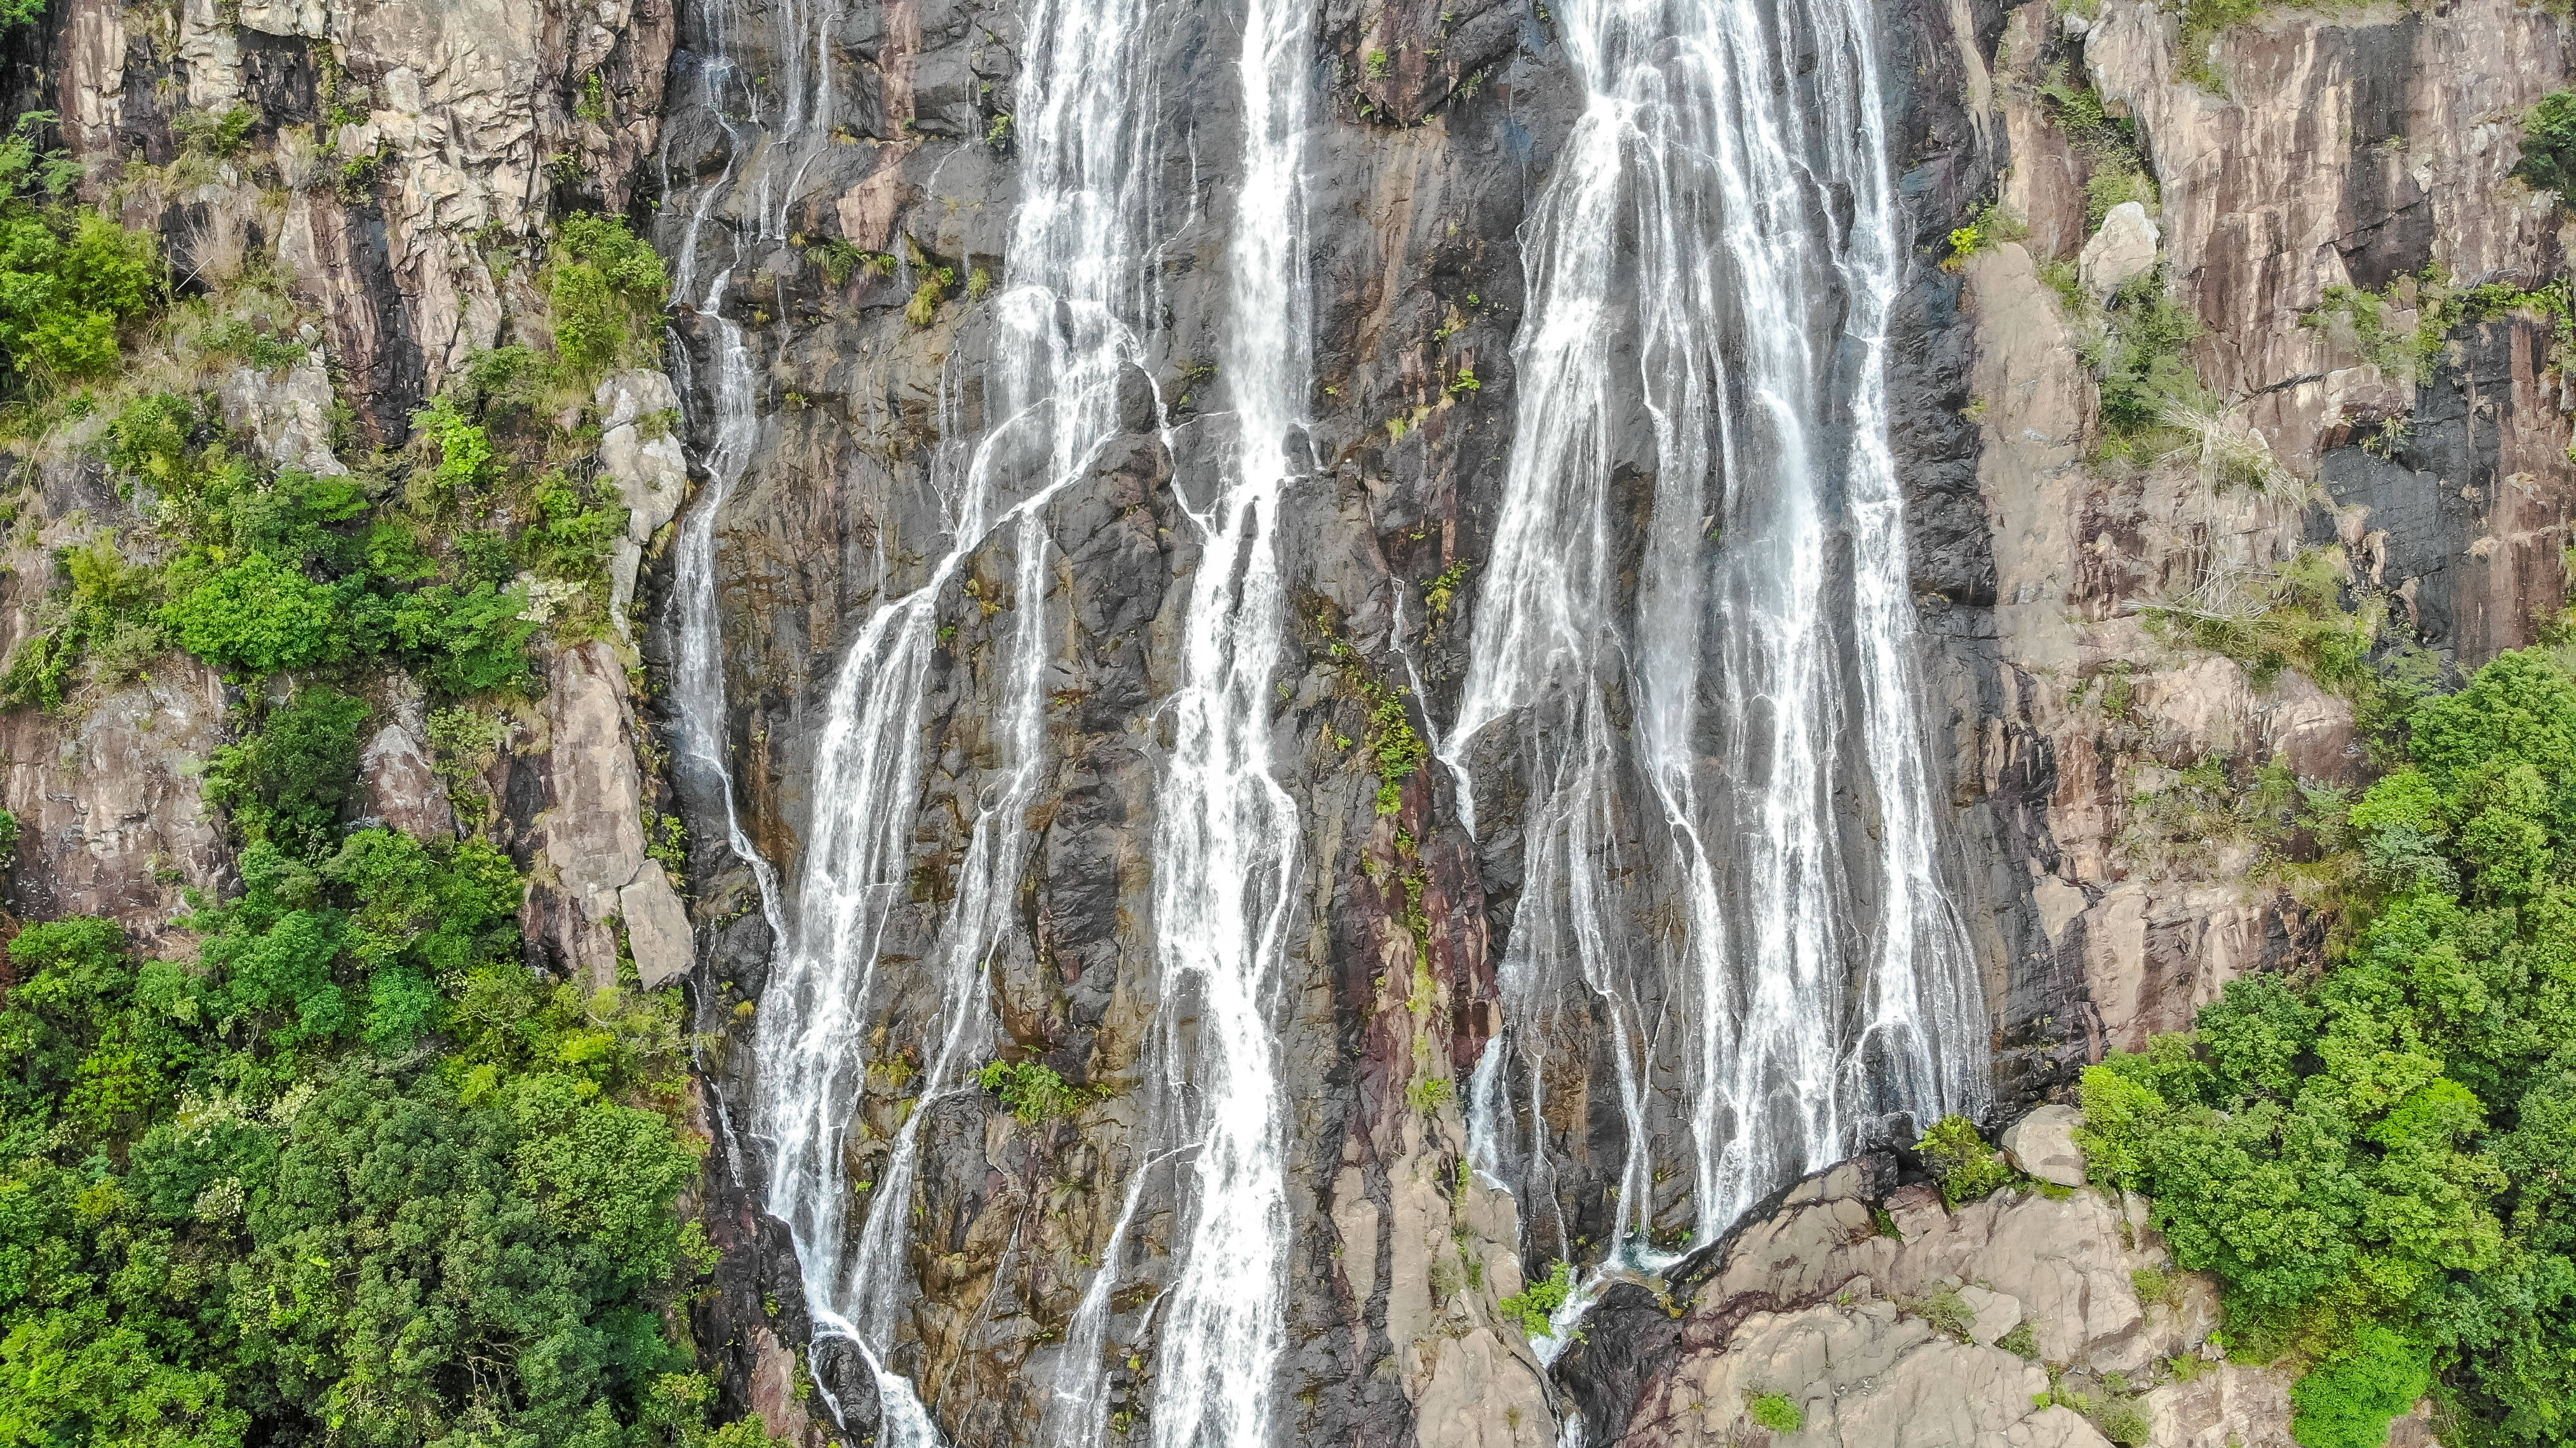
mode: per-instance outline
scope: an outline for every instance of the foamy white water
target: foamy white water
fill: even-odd
[[[1502,969],[1507,1034],[1470,1081],[1472,1156],[1481,1171],[1515,1182],[1541,1147],[1524,1136],[1543,1104],[1544,1010],[1568,992],[1605,1016],[1625,1139],[1610,1269],[1653,1267],[1718,1234],[1773,1187],[1844,1154],[1868,1115],[1973,1108],[1985,1092],[1985,1025],[1971,953],[1937,881],[1932,772],[1916,708],[1902,504],[1886,433],[1885,328],[1903,266],[1866,0],[1571,0],[1558,8],[1564,44],[1588,98],[1522,234],[1530,297],[1518,340],[1518,423],[1497,535],[1476,603],[1469,674],[1445,754],[1460,763],[1480,730],[1509,731],[1527,781],[1525,888]],[[1654,1216],[1658,1169],[1688,1173],[1687,1218]],[[1639,414],[1652,438],[1621,432]]]

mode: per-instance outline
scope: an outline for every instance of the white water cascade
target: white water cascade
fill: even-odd
[[[795,880],[782,891],[732,817],[713,559],[713,520],[756,450],[755,384],[739,327],[719,314],[726,277],[709,286],[716,434],[705,461],[711,485],[680,533],[674,675],[687,754],[723,779],[732,847],[756,871],[777,938],[756,1031],[753,1132],[769,1151],[766,1208],[791,1227],[818,1343],[837,1338],[860,1353],[877,1383],[885,1448],[928,1448],[940,1439],[917,1393],[892,1365],[910,1287],[906,1257],[921,1124],[938,1098],[963,1089],[992,1043],[986,964],[1014,923],[1014,894],[1031,845],[1025,819],[1051,764],[1045,747],[1050,558],[1045,506],[1088,473],[1118,426],[1119,382],[1135,361],[1145,224],[1141,186],[1152,137],[1141,121],[1151,79],[1141,0],[1035,0],[1028,11],[1018,133],[1024,180],[1002,287],[987,305],[986,435],[969,450],[943,446],[931,468],[945,511],[945,550],[909,590],[896,595],[892,559],[878,558],[887,594],[859,623],[834,673],[816,746],[806,847]],[[970,579],[981,603],[998,704],[984,723],[998,765],[979,783],[963,861],[929,951],[901,983],[880,978],[879,949],[908,899],[909,846],[925,783],[925,707],[941,638],[937,604],[950,585]],[[697,271],[703,225],[721,189],[743,184],[736,250],[773,235],[828,123],[831,89],[821,16],[790,5],[779,34],[784,59],[798,59],[778,137],[786,183],[773,195],[775,153],[737,182],[745,138],[731,119],[735,159],[689,210],[679,272],[684,296]],[[917,1094],[866,1185],[847,1181],[846,1146],[868,1071],[908,1045],[918,1052]],[[878,1061],[866,1049],[897,988],[937,1010],[901,1021]],[[943,388],[942,436],[965,434],[954,377]],[[730,58],[709,61],[709,105],[721,118]],[[722,45],[730,17],[715,13],[708,30]]]
[[[1162,982],[1163,1075],[1176,1098],[1167,1109],[1193,1154],[1183,1185],[1187,1232],[1175,1247],[1176,1273],[1162,1303],[1150,1423],[1154,1448],[1258,1448],[1273,1441],[1273,1374],[1286,1337],[1286,1117],[1275,1023],[1301,829],[1295,802],[1272,774],[1270,723],[1289,620],[1278,536],[1287,489],[1316,470],[1300,420],[1311,386],[1304,169],[1314,48],[1312,8],[1295,0],[1249,0],[1242,35],[1244,156],[1225,259],[1229,320],[1218,366],[1232,407],[1233,444],[1210,504],[1190,515],[1203,540],[1183,624],[1180,684],[1165,707],[1173,728],[1154,840],[1154,915]]]
[[[1885,325],[1903,268],[1867,0],[1564,0],[1556,14],[1588,99],[1522,235],[1530,298],[1517,342],[1518,422],[1497,534],[1481,585],[1459,718],[1443,747],[1457,768],[1479,730],[1504,730],[1528,786],[1523,893],[1501,971],[1507,1026],[1470,1083],[1473,1154],[1479,1170],[1524,1187],[1523,1217],[1556,1210],[1539,1054],[1554,1012],[1591,1013],[1607,1039],[1625,1131],[1608,1270],[1651,1269],[1716,1236],[1772,1188],[1844,1154],[1869,1115],[1974,1109],[1985,1091],[1985,1024],[1971,952],[1937,880],[1932,776],[1914,698],[1901,498],[1887,436]],[[1657,1181],[1677,1173],[1692,1196],[1656,1220]]]

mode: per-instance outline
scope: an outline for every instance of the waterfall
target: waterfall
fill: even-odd
[[[1166,1078],[1178,1095],[1180,1129],[1193,1147],[1176,1275],[1162,1304],[1150,1422],[1155,1448],[1257,1448],[1272,1441],[1272,1378],[1285,1341],[1286,1129],[1275,1024],[1301,826],[1294,800],[1272,775],[1270,723],[1289,620],[1277,537],[1286,488],[1315,470],[1300,423],[1311,386],[1303,176],[1313,13],[1297,0],[1250,0],[1242,31],[1244,161],[1225,258],[1229,317],[1218,367],[1232,405],[1233,449],[1210,505],[1189,513],[1203,540],[1185,615],[1179,684],[1166,707],[1173,728],[1154,840],[1154,915],[1163,985]],[[1189,1022],[1196,1039],[1177,1040],[1176,1020]]]
[[[1564,0],[1557,16],[1587,101],[1521,234],[1529,300],[1516,344],[1519,413],[1502,506],[1472,625],[1470,667],[1446,752],[1463,769],[1471,736],[1490,730],[1526,773],[1524,890],[1501,969],[1507,1029],[1470,1081],[1475,1164],[1502,1179],[1548,1180],[1541,1053],[1558,1011],[1602,1021],[1626,1137],[1616,1176],[1611,1268],[1651,1268],[1716,1235],[1780,1183],[1845,1154],[1870,1115],[1974,1108],[1984,1090],[1984,1018],[1970,949],[1936,879],[1933,774],[1915,705],[1901,500],[1886,432],[1885,328],[1903,266],[1867,0]],[[1657,1185],[1686,1181],[1692,1200],[1657,1219]]]
[[[1152,139],[1139,119],[1150,85],[1141,0],[1035,0],[1028,15],[1018,134],[1024,180],[1002,286],[971,325],[989,327],[988,432],[967,452],[943,447],[932,464],[947,545],[916,586],[897,594],[891,576],[834,669],[817,738],[806,849],[784,889],[733,818],[712,551],[715,519],[756,450],[755,383],[740,328],[719,312],[730,272],[717,275],[698,307],[711,320],[715,435],[703,461],[710,484],[680,532],[673,671],[685,756],[724,789],[731,845],[758,877],[777,943],[754,1034],[753,1133],[769,1151],[766,1209],[791,1227],[818,1347],[837,1340],[859,1353],[876,1380],[888,1448],[924,1448],[939,1441],[925,1406],[895,1365],[910,1288],[906,1255],[921,1124],[935,1101],[964,1090],[993,1041],[986,965],[1013,926],[1016,888],[1031,847],[1026,815],[1052,768],[1045,749],[1050,560],[1045,507],[1087,475],[1119,425],[1119,391],[1139,352],[1131,324],[1144,271],[1142,181]],[[948,643],[937,618],[942,594],[971,581],[984,624],[957,648],[987,647],[997,701],[987,721],[997,763],[975,793],[964,858],[928,954],[903,983],[879,978],[879,948],[896,913],[907,909],[910,844],[928,769],[925,712],[931,672]],[[681,295],[690,298],[710,214],[736,190],[735,251],[776,236],[832,114],[825,7],[788,4],[775,20],[788,78],[774,147],[754,101],[740,121],[723,104],[741,69],[725,48],[734,18],[719,3],[702,17],[717,54],[705,60],[706,103],[733,141],[725,171],[690,202],[679,250]],[[848,1181],[846,1150],[868,1072],[908,1046],[918,1051],[916,1094],[867,1183]],[[898,1021],[878,1061],[865,1056],[897,984],[936,1011]],[[958,386],[944,378],[942,436],[964,435]]]

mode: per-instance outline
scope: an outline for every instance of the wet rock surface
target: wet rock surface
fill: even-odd
[[[2348,783],[2362,770],[2349,703],[2302,680],[2163,645],[2140,608],[2334,544],[2453,672],[2522,642],[2560,601],[2572,488],[2545,323],[2515,314],[2459,325],[2416,377],[2309,319],[2334,286],[2385,288],[2433,264],[2463,284],[2556,276],[2562,214],[2514,184],[2508,118],[2566,79],[2558,21],[2499,1],[2274,14],[2216,40],[2217,91],[2176,72],[2171,13],[2117,0],[2078,33],[2044,5],[1884,5],[1885,103],[1911,260],[1893,324],[1890,402],[1951,891],[1977,952],[1994,1033],[1996,1124],[2064,1090],[2084,1061],[2183,1024],[2235,974],[2314,959],[2320,937],[2292,900],[2244,877],[2245,851],[2169,852],[2141,843],[2137,801],[2206,758]],[[563,652],[484,780],[532,888],[526,932],[536,964],[588,980],[686,981],[707,1046],[696,1117],[711,1146],[699,1208],[725,1264],[692,1318],[732,1407],[814,1447],[882,1430],[871,1374],[815,1324],[748,1111],[775,942],[707,779],[661,780],[667,704],[638,690],[672,654],[667,526],[707,475],[726,322],[750,351],[751,461],[714,525],[730,757],[745,837],[787,879],[806,862],[833,671],[878,606],[926,585],[977,443],[1006,422],[986,408],[1020,171],[1023,7],[994,0],[866,0],[819,18],[790,7],[191,3],[160,14],[73,0],[13,87],[58,110],[76,155],[173,160],[172,113],[250,101],[281,196],[248,166],[118,200],[192,263],[248,236],[274,242],[328,363],[233,378],[226,413],[272,462],[332,472],[332,387],[356,402],[355,442],[399,444],[413,405],[504,330],[537,216],[578,204],[649,217],[684,294],[669,369],[603,385],[600,461],[631,511],[615,560],[621,636]],[[1278,1009],[1288,1161],[1287,1347],[1273,1395],[1289,1442],[1522,1448],[1579,1414],[1599,1443],[1741,1442],[1749,1394],[1796,1402],[1800,1442],[2098,1444],[2096,1425],[2035,1395],[2124,1375],[2162,1444],[2281,1443],[2285,1383],[2199,1356],[2214,1314],[2205,1283],[2141,1304],[2132,1272],[2164,1263],[2142,1207],[2082,1188],[2062,1113],[2028,1116],[2004,1140],[2023,1170],[2073,1195],[2011,1191],[1952,1213],[1876,1155],[1810,1177],[1719,1245],[1601,1296],[1582,1342],[1545,1366],[1503,1304],[1561,1257],[1598,1258],[1629,1129],[1613,1102],[1615,1032],[1578,1000],[1548,1021],[1557,1166],[1517,1201],[1466,1167],[1468,1079],[1502,1024],[1496,970],[1529,886],[1522,813],[1536,784],[1488,753],[1473,835],[1437,762],[1377,799],[1374,685],[1428,738],[1454,717],[1512,436],[1527,285],[1518,239],[1579,105],[1555,22],[1517,0],[1321,5],[1308,252],[1316,378],[1281,532],[1292,624],[1271,727],[1300,832]],[[1150,1147],[1148,1051],[1173,1021],[1150,929],[1159,774],[1203,512],[1238,400],[1220,369],[1242,85],[1229,8],[1194,6],[1154,27],[1142,198],[1153,263],[1114,435],[1042,514],[1044,584],[1024,595],[996,544],[941,583],[923,702],[919,807],[877,957],[891,981],[866,1022],[849,1180],[869,1183],[907,1122],[921,1121],[894,1365],[958,1444],[1037,1443],[1054,1382],[1095,1374],[1130,1428],[1149,1401],[1184,1189]],[[62,714],[0,718],[6,802],[23,824],[7,905],[19,917],[103,912],[157,943],[190,888],[221,892],[231,853],[195,786],[235,700],[208,670],[169,659]],[[1045,763],[1004,945],[985,962],[987,1056],[1040,1063],[1100,1099],[1033,1123],[978,1089],[918,1094],[939,987],[926,976],[979,812],[1002,783],[1000,638],[1027,609],[1045,621]],[[2160,266],[2201,326],[2191,363],[2300,488],[2217,488],[2180,460],[2106,468],[2082,335],[2042,275],[2060,262],[2098,294]],[[2161,194],[2088,225],[2088,170],[2036,97],[2052,65],[2134,120]],[[125,505],[94,467],[48,467],[2,583],[8,643],[23,637],[81,523]],[[369,751],[367,814],[432,837],[457,827],[416,711],[391,698]],[[318,182],[278,129],[330,120],[343,155],[380,158],[357,188]],[[1946,239],[1992,195],[2028,232],[1945,270]],[[1075,1362],[1064,1334],[1100,1274],[1111,1283],[1098,1362]],[[660,810],[685,814],[693,852],[677,889],[646,835]],[[1660,848],[1624,818],[1609,849]]]

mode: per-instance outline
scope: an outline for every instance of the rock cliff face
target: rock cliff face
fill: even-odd
[[[1045,142],[1086,7],[984,0],[561,5],[63,0],[8,80],[18,107],[53,109],[94,193],[200,271],[271,266],[326,362],[225,379],[224,410],[272,459],[322,473],[407,436],[412,409],[543,305],[527,278],[547,219],[583,207],[646,220],[676,282],[668,373],[613,376],[596,397],[598,463],[629,505],[609,637],[561,650],[478,780],[532,886],[526,922],[533,969],[684,984],[706,1042],[692,1107],[711,1144],[696,1203],[726,1263],[694,1314],[731,1406],[804,1443],[1274,1442],[1496,1448],[1583,1442],[2097,1445],[2111,1411],[2140,1414],[2159,1446],[2287,1443],[2286,1381],[2214,1359],[2207,1284],[2140,1301],[2165,1261],[2141,1201],[2011,1190],[1950,1213],[1898,1164],[1921,1119],[1857,1121],[1740,1227],[1701,1241],[1672,1164],[1630,1150],[1671,1136],[1683,1087],[1657,1078],[1623,1111],[1624,1060],[1703,1027],[1672,1000],[1631,1023],[1580,980],[1530,1023],[1506,1015],[1504,961],[1533,892],[1536,777],[1453,739],[1519,434],[1535,290],[1521,244],[1586,106],[1563,18],[1524,0],[1322,0],[1292,25],[1307,109],[1294,295],[1313,386],[1293,403],[1297,472],[1275,505],[1279,665],[1255,687],[1287,849],[1252,911],[1279,946],[1260,980],[1277,1259],[1259,1415],[1196,1439],[1171,1403],[1206,1184],[1198,1122],[1219,1012],[1158,928],[1194,605],[1249,412],[1236,216],[1249,186],[1244,5],[1144,5],[1096,82],[1125,86],[1081,160],[1126,247],[1094,394],[1006,413],[1041,339],[1103,329],[1068,305],[1029,322],[1014,271]],[[2440,299],[2484,282],[2533,288],[2563,273],[2561,204],[2510,182],[2518,115],[2566,79],[2564,21],[2502,1],[2267,13],[2189,53],[2159,6],[1886,2],[1870,10],[1901,265],[1884,366],[1942,879],[1981,980],[1987,1126],[2062,1097],[2076,1067],[2190,1018],[2232,976],[2307,959],[2318,931],[2229,831],[2158,806],[2211,768],[2234,789],[2271,764],[2327,786],[2363,777],[2351,704],[2303,675],[2191,646],[2150,613],[2243,615],[2287,566],[2316,567],[2407,621],[2432,671],[2473,668],[2562,606],[2576,476],[2547,323],[2514,311],[2465,321]],[[211,670],[174,656],[56,713],[0,717],[16,915],[110,914],[161,947],[185,888],[221,892],[233,862],[193,782],[239,698]],[[2171,287],[2208,405],[2192,451],[2139,458],[2103,446],[2100,304],[2140,276]],[[131,507],[76,439],[37,458],[8,542],[3,644],[26,638],[71,546]],[[417,702],[393,689],[368,752],[369,815],[433,836],[457,829]],[[1513,1028],[1547,1091],[1539,1169],[1500,1171],[1470,1117],[1490,1043]],[[1082,406],[1103,423],[1008,527],[968,505],[1039,411]],[[1658,417],[1641,401],[1613,430],[1619,617],[1639,607]],[[852,1013],[821,1022],[781,962],[832,921],[851,920]],[[812,1176],[778,1174],[777,1103],[803,1094],[832,1108]],[[1576,1268],[1582,1341],[1534,1340],[1523,1306],[1560,1260]],[[1625,881],[1681,844],[1634,810],[1595,843]],[[174,116],[255,106],[242,150],[185,152]],[[1680,903],[1638,890],[1614,949],[1681,933]],[[890,772],[864,847],[827,824],[858,778]],[[1831,791],[1842,838],[1876,838],[1881,781]],[[2078,91],[2135,128],[2116,159],[2068,108]],[[889,680],[888,718],[855,755],[852,695]],[[685,891],[656,856],[664,811],[687,821]],[[1634,306],[1592,318],[1633,366]],[[1941,264],[1990,201],[1997,241]],[[2154,184],[2114,205],[2099,178],[2133,164]],[[864,849],[868,877],[808,889]],[[917,626],[917,655],[861,654]]]
[[[411,413],[465,359],[506,342],[546,305],[528,279],[548,215],[565,205],[628,206],[654,144],[673,31],[668,8],[320,4],[142,7],[81,3],[60,7],[35,63],[12,78],[17,107],[54,109],[87,193],[121,208],[127,225],[157,231],[181,276],[200,285],[273,277],[272,320],[308,344],[305,361],[200,375],[172,348],[155,348],[142,364],[149,385],[213,393],[227,426],[271,463],[335,477],[371,448],[406,441]],[[163,936],[189,888],[217,895],[231,882],[229,848],[198,797],[196,777],[227,732],[239,692],[189,656],[169,655],[86,689],[65,712],[6,715],[9,805],[22,819],[11,909],[30,918],[102,913],[148,943]],[[502,804],[500,831],[535,877],[528,932],[535,962],[613,982],[622,949],[655,982],[680,976],[692,960],[687,914],[641,833],[650,787],[626,664],[610,644],[590,644],[550,660],[547,697],[528,711],[477,787]],[[28,638],[63,573],[62,550],[115,534],[145,507],[97,461],[95,423],[60,436],[25,463],[5,585],[8,645]],[[601,466],[630,503],[629,587],[643,545],[676,508],[687,485],[676,441],[637,438],[636,419],[674,404],[667,378],[643,372],[603,384]],[[433,771],[418,694],[397,680],[378,704],[386,722],[366,748],[364,814],[432,838],[454,835],[446,782]],[[184,142],[189,120],[239,113],[248,121],[240,143],[215,155]],[[584,104],[583,76],[602,77],[599,107]]]
[[[1957,382],[1979,427],[1978,479],[1995,566],[1990,626],[2003,689],[1962,777],[2014,795],[2029,832],[2013,844],[2064,993],[2048,1007],[2065,1039],[2095,1051],[2180,1027],[2234,975],[2307,957],[2317,946],[2289,895],[2243,881],[2247,850],[2223,831],[2176,840],[2136,807],[2209,760],[2240,780],[2269,762],[2330,786],[2363,777],[2349,704],[2294,670],[2266,672],[2174,642],[2147,627],[2146,605],[2251,614],[2243,594],[2305,551],[2333,548],[2332,569],[2388,606],[2446,671],[2464,670],[2529,641],[2561,604],[2571,499],[2564,400],[2545,360],[2548,324],[2526,314],[2447,323],[2431,308],[2437,287],[2538,286],[2561,271],[2560,205],[2511,181],[2513,120],[2565,76],[2559,22],[2508,7],[2271,16],[2211,42],[2219,90],[2183,74],[2171,15],[2113,2],[2089,23],[2026,5],[2005,16],[1988,81],[2013,151],[1999,198],[2030,230],[1964,266],[1974,358]],[[2084,317],[2039,281],[2038,267],[2082,250],[2086,183],[2104,164],[2077,151],[2043,91],[2070,78],[2095,88],[2105,109],[2130,115],[2161,192],[2159,262],[2200,330],[2187,355],[2218,403],[2216,430],[2263,450],[2269,483],[2229,486],[2193,455],[2104,468],[2087,462],[2100,441]],[[2385,333],[2410,339],[2429,321],[2428,350],[2370,345],[2334,317],[2337,289],[2386,292]]]

